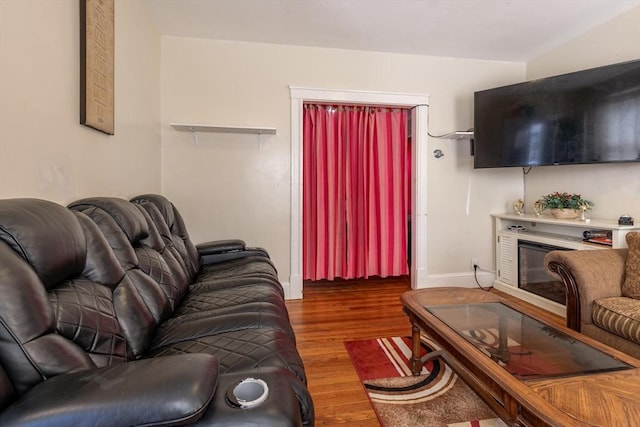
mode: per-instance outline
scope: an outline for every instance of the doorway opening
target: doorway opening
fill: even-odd
[[[407,276],[410,262],[407,258],[408,227],[410,204],[411,151],[408,130],[410,110],[406,108],[363,105],[304,103],[303,142],[303,275],[305,280],[363,279]]]
[[[412,141],[411,214],[410,250],[411,256],[410,275],[412,288],[418,288],[427,281],[427,253],[426,249],[427,211],[427,134],[428,95],[381,92],[349,91],[290,87],[291,105],[291,216],[291,271],[287,297],[291,299],[299,299],[303,297],[302,254],[302,182],[303,165],[302,156],[303,106],[307,102],[357,104],[407,108],[411,109],[411,124],[409,132]]]

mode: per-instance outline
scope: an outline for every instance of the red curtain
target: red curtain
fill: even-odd
[[[364,278],[371,276],[388,277],[408,274],[407,248],[410,202],[411,152],[407,135],[408,110],[372,107],[330,106],[305,104],[303,115],[303,276],[305,280]]]

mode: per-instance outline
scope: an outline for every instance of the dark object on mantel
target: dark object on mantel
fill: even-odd
[[[619,218],[618,223],[620,225],[634,225],[634,220],[631,216],[627,215],[623,215]]]

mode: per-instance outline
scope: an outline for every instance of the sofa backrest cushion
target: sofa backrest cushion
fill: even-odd
[[[94,363],[79,346],[57,334],[55,328],[55,316],[46,291],[41,281],[33,269],[3,241],[0,241],[0,319],[0,362],[4,367],[18,394],[22,393],[49,377],[66,370],[79,370],[94,367]]]
[[[628,253],[626,261],[625,280],[622,287],[623,295],[635,299],[640,299],[640,232],[629,232],[626,236],[626,240],[628,248]]]
[[[179,263],[186,281],[191,283],[198,273],[198,269],[194,264],[190,258],[184,242],[182,238],[172,233],[157,205],[147,201],[148,202],[136,203],[134,204],[144,212],[149,220],[157,231],[168,251],[170,251]]]
[[[127,341],[115,317],[116,310],[113,304],[113,291],[124,284],[124,271],[119,267],[100,233],[89,235],[85,234],[87,224],[91,223],[86,217],[83,224],[78,215],[55,203],[36,199],[11,199],[0,202],[0,362],[5,369],[17,393],[21,394],[39,382],[58,374],[103,366],[127,360],[130,356]]]
[[[147,211],[139,205],[135,205],[129,202],[131,206],[133,206],[141,212],[147,223],[150,231],[148,238],[140,241],[139,246],[136,250],[140,249],[139,256],[140,268],[160,285],[166,293],[170,303],[171,309],[174,310],[186,294],[192,281],[186,270],[181,255],[171,246],[167,245]]]
[[[192,282],[200,271],[200,256],[187,231],[183,218],[172,202],[163,196],[155,194],[148,194],[135,197],[131,199],[132,202],[141,206],[148,212],[168,247],[173,249],[181,256],[185,270],[190,282]]]
[[[71,213],[59,209],[58,205],[35,199],[15,199],[2,202],[2,224],[0,224],[0,238],[6,242],[16,253],[32,265],[36,273],[46,288],[50,288],[64,279],[81,271],[84,267],[86,252],[84,237],[80,226]],[[56,248],[53,252],[42,248]],[[43,230],[56,231],[42,233]]]
[[[113,331],[119,330],[127,342],[127,359],[135,359],[143,355],[156,330],[161,318],[166,317],[167,303],[164,293],[149,277],[137,268],[123,269],[116,254],[111,248],[107,239],[95,222],[82,212],[75,212],[84,229],[87,239],[87,266],[85,273],[90,279],[112,290],[107,297],[104,289],[96,288],[96,297],[100,293],[100,298],[110,298],[112,311],[106,299],[97,309],[102,313],[101,326],[103,334],[107,329],[110,324]],[[80,300],[82,307],[90,307],[98,301]],[[126,248],[128,243],[124,243],[119,246],[119,254],[130,252]],[[111,360],[96,364],[101,367],[111,365]],[[102,223],[109,223],[110,217],[106,215]],[[116,225],[112,225],[112,229],[119,230]],[[111,232],[111,237],[119,234]],[[104,342],[108,346],[110,342]]]
[[[170,270],[157,252],[159,248],[153,245],[162,242],[160,236],[151,237],[147,221],[144,214],[134,205],[124,199],[101,197],[98,198],[84,199],[69,204],[69,208],[74,211],[81,212],[92,220],[99,230],[103,234],[114,253],[120,265],[133,280],[138,283],[141,291],[145,293],[149,312],[153,317],[156,324],[160,323],[172,313],[169,299],[173,297],[175,284]]]
[[[82,212],[88,216],[95,222],[106,237],[117,256],[122,266],[128,271],[145,273],[156,284],[150,288],[160,289],[165,297],[161,300],[153,301],[149,306],[158,324],[168,318],[187,292],[190,282],[187,277],[182,264],[167,246],[147,212],[139,206],[123,199],[108,197],[84,199],[72,203],[68,206],[73,210]],[[139,234],[132,233],[129,228],[145,231]],[[128,217],[126,221],[120,219]],[[140,223],[133,226],[133,222]]]

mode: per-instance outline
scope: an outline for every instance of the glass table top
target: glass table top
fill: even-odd
[[[428,306],[424,308],[437,317],[469,342],[489,356],[506,370],[521,380],[539,379],[562,376],[571,376],[627,369],[633,367],[552,327],[545,324],[500,302],[483,303]]]

